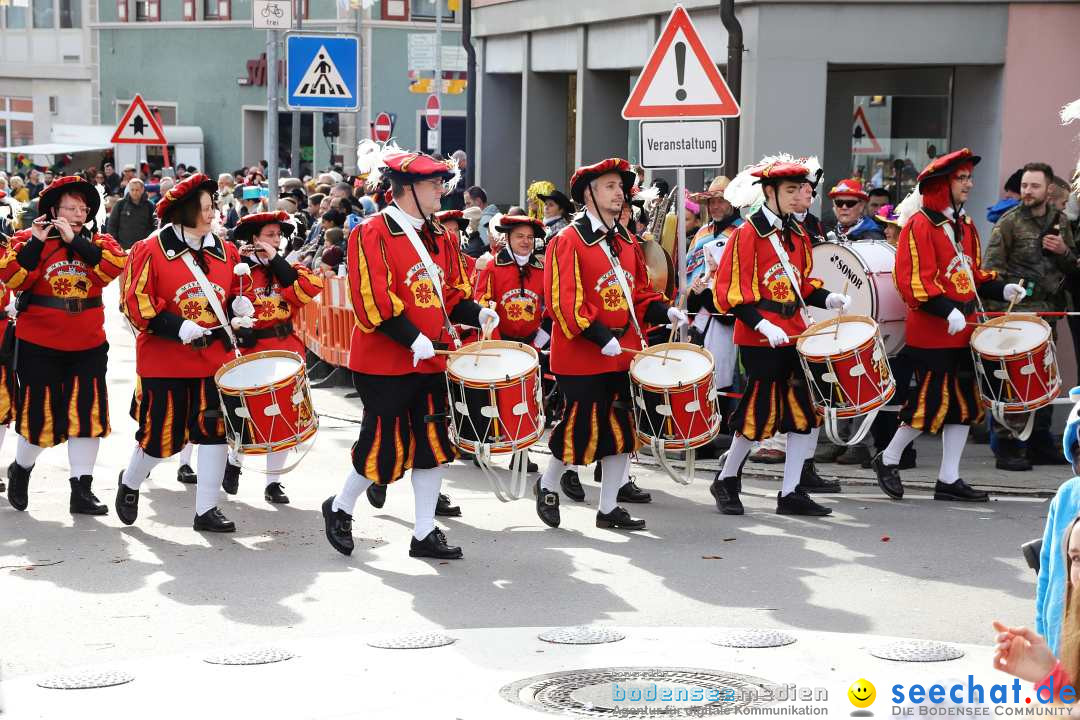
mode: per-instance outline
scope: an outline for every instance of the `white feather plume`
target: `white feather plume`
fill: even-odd
[[[923,206],[921,194],[917,184],[914,189],[899,203],[895,209],[897,216],[897,221],[901,227],[905,226],[909,219],[915,215]]]
[[[1076,121],[1080,120],[1080,98],[1067,104],[1061,109],[1060,114],[1061,121],[1064,126]],[[1078,158],[1077,165],[1073,175],[1073,194],[1080,193],[1080,158]]]

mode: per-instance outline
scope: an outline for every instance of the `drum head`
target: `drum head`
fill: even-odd
[[[841,292],[846,283],[848,288],[847,293],[851,298],[851,305],[847,311],[857,315],[874,316],[873,287],[869,277],[870,271],[861,256],[864,252],[875,256],[882,251],[871,243],[862,243],[868,247],[858,247],[859,254],[850,246],[831,243],[823,243],[814,247],[812,252],[813,268],[812,277],[823,280],[824,286],[833,292]],[[827,320],[835,316],[834,312],[810,306],[809,311],[815,322]],[[885,269],[891,269],[891,264]]]
[[[1035,350],[1045,344],[1051,337],[1050,327],[1044,322],[1036,318],[999,318],[982,325],[976,329],[971,338],[971,346],[977,352],[985,356],[996,356],[1005,357]],[[1002,326],[1015,329],[997,329],[997,326]]]
[[[296,374],[301,365],[295,358],[287,354],[266,356],[253,356],[249,358],[241,358],[235,366],[223,373],[217,381],[219,386],[228,389],[240,390],[261,387],[276,384],[289,378]]]
[[[524,348],[514,347],[482,347],[478,342],[475,347],[469,346],[469,350],[483,353],[483,356],[469,355],[461,355],[449,358],[447,364],[447,372],[467,382],[487,383],[504,381],[508,378],[520,377],[538,366],[537,357]]]
[[[688,346],[684,344],[674,344],[666,349],[669,360],[664,362],[664,345],[649,348],[650,353],[637,355],[631,365],[630,373],[633,378],[642,384],[654,387],[675,387],[694,383],[711,374],[713,369],[713,361],[710,355],[694,346]]]
[[[814,325],[807,331],[819,333],[806,337],[800,338],[797,345],[799,353],[811,357],[824,357],[837,355],[858,348],[877,334],[877,324],[861,318],[842,318],[838,324],[824,326]]]

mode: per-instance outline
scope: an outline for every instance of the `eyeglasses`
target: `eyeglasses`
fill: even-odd
[[[59,211],[60,210],[82,214],[86,215],[90,212],[90,208],[86,206],[72,206],[68,205],[66,206],[58,206]]]
[[[836,207],[843,208],[854,208],[859,204],[860,200],[852,200],[834,199],[833,203]]]

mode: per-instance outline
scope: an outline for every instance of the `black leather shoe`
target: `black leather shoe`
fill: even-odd
[[[238,484],[242,468],[238,465],[234,465],[230,462],[227,462],[222,481],[222,487],[225,492],[230,495],[235,495],[238,491]]]
[[[586,498],[585,492],[581,484],[577,471],[572,469],[564,471],[560,479],[560,486],[563,492],[572,500],[576,502],[584,502]]]
[[[786,496],[778,493],[777,500],[776,514],[822,517],[832,514],[832,509],[817,503],[800,487],[796,487],[795,491]]]
[[[85,475],[78,478],[70,478],[71,493],[68,511],[72,514],[81,514],[97,516],[105,515],[109,512],[107,506],[101,503],[91,490],[93,476]]]
[[[1028,451],[1017,440],[1000,440],[997,447],[995,462],[996,469],[1008,471],[1029,471],[1033,469],[1033,464],[1029,457]]]
[[[438,497],[435,512],[435,516],[452,517],[457,517],[462,515],[461,510],[459,506],[453,505],[451,500],[448,495],[440,493]]]
[[[351,555],[354,548],[354,541],[352,535],[352,516],[341,510],[333,510],[333,503],[336,496],[330,496],[321,506],[327,540],[332,547],[343,555]]]
[[[120,471],[118,479],[118,488],[115,500],[114,506],[118,518],[126,525],[132,525],[137,518],[138,513],[139,491],[130,488],[122,483],[124,471]]]
[[[1061,445],[1037,444],[1029,444],[1026,453],[1027,457],[1031,465],[1065,465],[1069,464],[1063,453]]]
[[[266,485],[264,492],[264,499],[268,502],[274,504],[290,504],[289,498],[285,492],[282,484],[278,482],[274,482]]]
[[[0,479],[0,492],[4,492],[6,489],[6,485],[3,479]]]
[[[642,530],[646,529],[646,523],[643,519],[633,518],[629,514],[625,509],[617,506],[609,513],[598,512],[596,518],[596,527],[603,528],[633,530]]]
[[[235,524],[224,515],[220,509],[214,507],[200,515],[196,515],[193,522],[193,528],[198,531],[222,533],[230,533],[235,532]]]
[[[872,464],[876,474],[878,485],[885,494],[894,499],[902,499],[904,492],[904,488],[896,466],[894,465],[885,465],[883,459],[883,453],[880,453],[874,457]]]
[[[636,484],[632,478],[618,490],[617,502],[634,503],[641,504],[650,503],[652,498],[650,492],[640,489]]]
[[[525,457],[527,462],[526,469],[526,473],[535,473],[539,471],[538,465],[530,459],[526,452]],[[518,463],[516,454],[512,459],[510,464],[510,468],[512,471],[516,469]]]
[[[807,492],[826,493],[841,493],[841,487],[839,481],[833,480],[827,480],[823,478],[817,473],[814,461],[811,459],[805,461],[802,467],[799,485]]]
[[[367,487],[366,494],[368,500],[373,507],[380,510],[384,505],[386,500],[387,486],[373,483]]]
[[[184,484],[193,484],[197,483],[197,475],[190,465],[186,464],[182,464],[178,469],[177,474],[177,481]]]
[[[721,478],[718,471],[710,487],[710,492],[714,498],[718,511],[727,515],[743,515],[745,511],[739,496],[741,489],[741,481],[739,477]]]
[[[938,480],[935,485],[934,499],[946,501],[981,502],[988,502],[989,498],[989,494],[985,491],[975,489],[965,483],[962,479],[958,479],[955,483],[947,484]]]
[[[13,462],[9,465],[7,473],[8,485],[7,489],[8,499],[12,507],[19,511],[25,511],[28,505],[28,486],[31,472],[33,468],[24,468]]]
[[[842,465],[860,465],[871,459],[870,451],[868,447],[860,444],[845,447],[843,452],[838,456],[835,462]]]
[[[559,527],[561,520],[559,508],[559,497],[558,493],[547,490],[541,487],[540,480],[538,477],[534,487],[534,492],[536,496],[536,511],[539,518],[547,525],[554,528]]]
[[[462,549],[457,546],[449,546],[442,531],[437,528],[431,531],[423,540],[417,540],[414,535],[411,540],[409,553],[410,557],[427,557],[439,559],[459,559],[463,557]]]

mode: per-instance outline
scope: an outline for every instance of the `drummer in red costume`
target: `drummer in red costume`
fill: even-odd
[[[599,461],[602,467],[601,492],[596,527],[636,530],[645,529],[645,520],[634,518],[616,502],[619,490],[628,478],[629,454],[636,449],[628,371],[633,356],[622,349],[642,350],[642,325],[686,324],[686,314],[670,305],[649,283],[644,256],[636,238],[616,221],[636,178],[627,160],[612,158],[578,169],[571,179],[571,197],[586,209],[549,241],[546,251],[544,289],[546,303],[553,318],[550,363],[567,403],[562,417],[551,431],[549,444],[553,456],[536,487],[538,517],[548,526],[560,526],[558,483],[567,466],[586,465]]]
[[[977,296],[1009,302],[1024,296],[1023,287],[997,279],[996,273],[982,268],[981,243],[976,227],[963,208],[973,186],[973,168],[981,159],[966,148],[936,158],[918,175],[918,189],[898,207],[903,226],[898,240],[894,280],[908,307],[906,322],[907,345],[902,352],[913,364],[916,389],[909,394],[900,413],[901,424],[886,449],[872,460],[880,488],[891,498],[902,499],[904,488],[897,468],[904,448],[923,432],[942,436],[942,458],[934,499],[986,503],[989,494],[971,487],[959,477],[959,464],[971,425],[982,422],[984,416],[969,343],[977,318]]]
[[[327,539],[336,550],[347,555],[353,551],[352,514],[357,498],[374,483],[384,485],[396,481],[410,469],[415,501],[415,524],[409,552],[411,557],[462,558],[461,547],[451,546],[433,522],[445,465],[458,456],[448,437],[446,357],[436,354],[436,348],[452,348],[457,342],[453,322],[478,327],[485,321],[497,327],[498,314],[471,301],[472,290],[457,241],[433,217],[449,184],[451,189],[458,176],[455,163],[436,160],[420,153],[381,148],[367,140],[358,149],[360,164],[370,166],[369,183],[377,183],[384,172],[390,179],[394,202],[352,230],[346,255],[351,301],[355,318],[349,362],[365,410],[359,436],[352,448],[352,468],[340,493],[327,499],[322,507]]]
[[[323,279],[301,264],[289,264],[279,252],[283,238],[290,237],[296,229],[288,214],[282,211],[249,214],[240,219],[234,231],[234,241],[240,245],[241,262],[234,269],[234,282],[231,295],[245,298],[251,303],[253,312],[251,327],[236,327],[238,342],[243,355],[270,350],[286,350],[305,357],[305,346],[294,333],[292,319],[297,311],[322,292]],[[287,462],[289,451],[279,451],[266,454],[266,479],[263,496],[268,503],[288,504],[289,500],[280,481],[281,471]],[[235,486],[226,490],[236,492]]]
[[[0,351],[0,447],[5,437],[8,429],[15,416],[14,391],[14,379],[11,364],[13,359],[15,329],[13,323],[16,314],[14,298],[9,288],[0,285],[0,338],[7,338],[11,334],[10,343],[3,343],[4,347]],[[4,244],[0,252],[6,250],[6,238],[0,237],[0,243]],[[0,479],[0,492],[6,491],[6,484]]]
[[[214,307],[224,304],[234,281],[234,267],[239,260],[235,246],[213,235],[210,227],[217,211],[213,200],[218,184],[199,172],[174,185],[156,205],[161,230],[133,246],[121,293],[121,311],[139,332],[136,342],[136,371],[140,388],[136,395],[137,441],[126,470],[121,472],[115,503],[118,517],[126,524],[133,524],[138,516],[139,489],[151,470],[163,459],[177,453],[189,442],[200,445],[197,464],[194,530],[232,533],[236,527],[217,507],[227,454],[224,418],[213,374],[234,355],[230,337]],[[238,297],[232,312],[248,319],[235,324],[252,324],[250,303]],[[203,291],[199,276],[205,277],[209,293]]]
[[[828,516],[832,510],[815,502],[800,484],[804,461],[813,455],[820,421],[813,408],[806,380],[792,338],[808,327],[800,302],[830,309],[846,308],[850,303],[849,297],[823,289],[821,281],[810,277],[812,270],[811,239],[793,214],[805,208],[799,199],[811,181],[809,167],[799,162],[771,162],[751,172],[761,185],[766,202],[736,232],[724,249],[715,277],[714,302],[719,310],[736,315],[734,338],[748,376],[747,387],[728,423],[734,435],[723,469],[710,488],[721,513],[741,516],[744,511],[740,498],[742,466],[754,442],[788,432],[782,490],[777,494],[777,514]]]
[[[104,328],[103,289],[123,271],[127,256],[111,236],[90,229],[101,202],[96,187],[74,175],[55,179],[38,197],[38,216],[30,229],[17,232],[0,257],[0,279],[9,290],[19,293],[15,356],[15,373],[20,394],[16,399],[16,430],[19,435],[14,462],[8,467],[8,500],[19,511],[27,509],[29,476],[40,454],[48,448],[67,442],[71,491],[69,509],[72,514],[105,515],[108,509],[92,493],[93,472],[101,439],[110,433],[106,375],[108,346]]]

